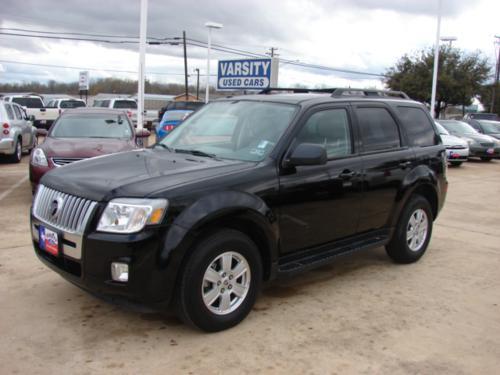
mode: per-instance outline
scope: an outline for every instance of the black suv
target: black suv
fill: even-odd
[[[254,304],[262,282],[317,267],[334,260],[337,256],[359,250],[385,246],[389,256],[397,263],[413,263],[423,255],[430,241],[433,223],[443,205],[447,189],[445,149],[426,107],[402,95],[371,90],[333,89],[317,93],[300,90],[285,94],[269,90],[259,95],[233,97],[215,101],[203,107],[163,140],[151,148],[96,158],[57,168],[43,177],[34,200],[31,216],[31,227],[35,252],[44,263],[78,286],[96,294],[161,308],[174,307],[184,321],[207,331],[218,331],[232,326],[244,319]]]

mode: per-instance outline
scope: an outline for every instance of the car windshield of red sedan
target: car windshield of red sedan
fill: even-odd
[[[79,115],[63,116],[58,119],[51,130],[49,136],[60,138],[112,138],[129,139],[132,135],[132,131],[128,121],[125,116],[117,115],[93,115],[87,114],[85,115]]]

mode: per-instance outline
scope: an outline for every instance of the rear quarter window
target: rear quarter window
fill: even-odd
[[[423,109],[414,107],[398,106],[397,108],[398,112],[406,131],[408,138],[409,145],[420,147],[432,146],[437,144],[437,139],[435,130]]]

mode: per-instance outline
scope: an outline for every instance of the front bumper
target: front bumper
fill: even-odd
[[[499,158],[500,156],[500,147],[494,147],[496,146],[491,147],[479,146],[473,146],[471,145],[469,149],[470,151],[469,156],[478,157],[482,157]]]
[[[37,219],[31,214],[31,221],[32,238],[35,252],[38,258],[50,268],[72,283],[93,294],[119,302],[124,301],[148,306],[157,309],[164,309],[169,305],[172,288],[166,288],[167,283],[173,283],[165,269],[159,266],[159,252],[164,239],[159,228],[146,230],[136,234],[127,235],[92,232],[80,235],[63,232]],[[39,229],[40,225],[57,232],[59,236],[60,248],[59,255],[55,256],[42,249],[39,243]],[[129,263],[129,281],[124,283],[113,281],[111,277],[111,263],[116,261]]]
[[[446,151],[447,159],[449,162],[466,161],[468,160],[469,153],[469,149],[467,148],[459,149],[451,148],[447,148]]]

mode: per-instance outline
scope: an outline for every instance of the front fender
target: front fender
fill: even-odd
[[[245,219],[253,223],[261,229],[272,248],[271,261],[277,257],[277,242],[279,237],[276,217],[264,201],[257,196],[243,192],[235,191],[223,191],[204,196],[183,210],[171,225],[168,231],[163,248],[159,256],[159,261],[161,265],[166,265],[171,257],[174,251],[185,251],[185,242],[189,243],[193,233],[198,229],[211,222],[223,217],[231,215],[243,215]]]

